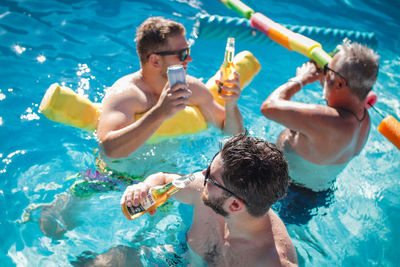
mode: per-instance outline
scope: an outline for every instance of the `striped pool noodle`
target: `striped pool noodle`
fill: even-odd
[[[226,40],[227,37],[234,37],[237,41],[264,44],[276,44],[263,33],[251,27],[248,19],[242,18],[213,15],[198,14],[196,17],[196,21],[192,33],[193,37],[203,39],[222,40]],[[322,44],[325,49],[332,50],[346,38],[352,41],[367,45],[372,49],[376,49],[378,45],[378,40],[373,32],[362,32],[351,30],[337,29],[311,26],[287,25],[283,24],[281,25],[294,32],[301,34]]]

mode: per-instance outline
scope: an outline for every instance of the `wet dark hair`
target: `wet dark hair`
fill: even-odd
[[[184,27],[181,23],[161,17],[150,17],[141,24],[137,30],[136,35],[135,41],[137,42],[136,48],[142,65],[146,63],[150,55],[155,52],[168,49],[168,37],[171,37],[179,35],[184,35],[186,32]]]
[[[253,216],[263,216],[275,202],[285,196],[287,188],[289,184],[288,165],[281,150],[274,144],[259,138],[249,136],[247,132],[236,135],[227,141],[220,151],[223,163],[224,170],[222,174],[223,181],[226,187],[245,201],[248,212]]]

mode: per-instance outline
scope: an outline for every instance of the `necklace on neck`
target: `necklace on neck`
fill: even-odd
[[[365,119],[367,112],[365,108],[364,107],[364,112],[362,117],[360,120],[355,113],[348,109],[341,108],[341,109],[346,111],[352,114],[361,125],[361,122]]]

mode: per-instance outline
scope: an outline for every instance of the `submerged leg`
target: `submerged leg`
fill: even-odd
[[[72,261],[71,263],[73,266],[80,267],[99,266],[97,267],[112,267],[117,266],[138,267],[143,266],[140,260],[140,255],[139,251],[135,248],[121,245],[110,249],[106,252],[98,255],[92,252],[83,252],[82,255],[77,257],[77,261]]]

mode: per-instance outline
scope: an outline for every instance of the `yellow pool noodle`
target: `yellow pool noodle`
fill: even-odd
[[[378,127],[378,131],[383,135],[393,144],[400,150],[400,122],[396,120],[393,116],[392,117],[391,115],[387,117],[380,123]]]
[[[292,33],[289,37],[289,46],[295,51],[302,54],[307,57],[310,57],[310,53],[313,48],[317,47],[321,48],[321,44],[309,38],[297,33]]]
[[[46,92],[42,100],[39,108],[39,112],[46,116],[48,119],[85,130],[89,132],[94,132],[97,127],[98,119],[101,113],[101,104],[92,102],[87,98],[78,94],[69,88],[55,83],[50,86]],[[171,136],[194,134],[207,128],[207,124],[198,107],[192,106],[186,106],[186,108],[178,113],[173,117],[165,121],[148,141],[154,143]],[[261,68],[260,64],[256,58],[248,51],[244,51],[237,54],[234,58],[234,63],[236,71],[240,74],[240,84],[242,89],[248,85]],[[219,79],[219,71],[205,85],[209,89],[218,103],[224,106],[224,100],[218,96],[218,88],[215,83],[215,79]],[[136,120],[144,114],[136,114]]]
[[[93,103],[87,98],[78,94],[70,88],[63,86],[61,86],[57,83],[53,83],[47,90],[43,98],[39,107],[39,112],[46,116],[48,119],[75,127],[80,128],[89,132],[93,132],[97,128],[97,124],[101,111],[101,104]]]
[[[198,107],[192,106],[187,105],[184,110],[182,110],[175,114],[175,116],[164,121],[160,127],[157,130],[146,142],[150,144],[157,143],[162,140],[166,139],[172,136],[190,135],[207,129],[207,123],[203,116]],[[137,120],[145,114],[136,114],[135,119]]]

